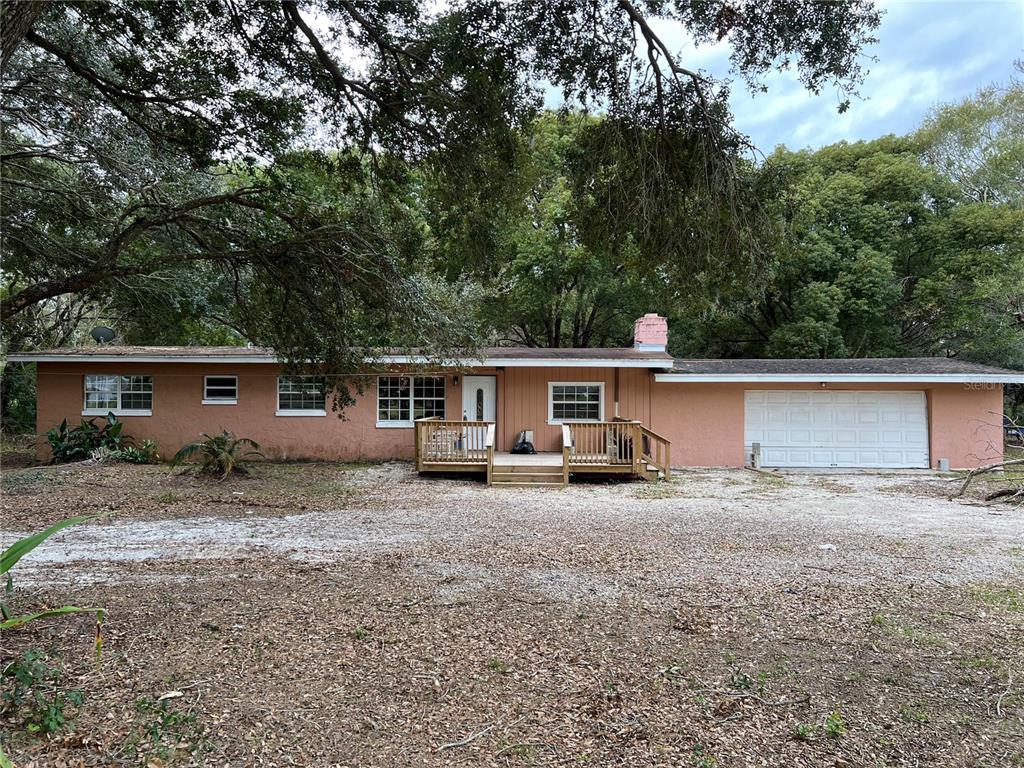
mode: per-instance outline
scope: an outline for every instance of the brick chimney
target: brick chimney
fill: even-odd
[[[634,348],[639,350],[664,352],[667,348],[668,334],[668,326],[666,318],[662,317],[655,313],[648,313],[635,321],[634,332]]]

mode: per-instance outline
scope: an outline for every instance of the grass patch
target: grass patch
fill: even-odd
[[[992,587],[975,587],[972,591],[976,599],[988,606],[1003,609],[1015,613],[1024,613],[1024,590],[1017,588],[1005,586],[994,586]]]
[[[921,725],[926,724],[930,721],[930,717],[918,701],[910,705],[905,705],[900,707],[899,712],[900,717],[904,722]]]
[[[671,481],[659,481],[637,486],[633,493],[633,498],[644,499],[659,499],[676,498],[685,495],[679,487],[674,485]]]
[[[0,489],[5,492],[17,493],[23,491],[64,485],[65,479],[57,472],[40,469],[30,469],[14,472],[4,473],[0,478]]]
[[[164,505],[171,505],[183,500],[183,496],[173,491],[168,490],[156,494],[151,498],[158,503]]]

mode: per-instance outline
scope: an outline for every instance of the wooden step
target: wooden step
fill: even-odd
[[[546,487],[551,488],[562,487],[563,483],[559,480],[558,482],[548,481],[492,481],[492,486],[513,487]]]
[[[491,478],[492,484],[513,485],[563,485],[563,476],[562,472],[543,471],[543,468],[534,467],[534,471],[529,472],[521,471],[492,471]]]

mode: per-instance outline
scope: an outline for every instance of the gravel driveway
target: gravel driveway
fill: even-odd
[[[69,531],[48,541],[23,562],[21,580],[54,579],[50,566],[63,565],[61,578],[118,581],[118,563],[154,559],[219,559],[272,553],[302,561],[329,563],[385,552],[449,552],[455,562],[441,563],[432,555],[432,568],[473,571],[480,580],[524,577],[534,584],[536,574],[508,572],[503,557],[494,562],[495,548],[532,549],[568,566],[582,550],[605,550],[611,564],[644,562],[642,571],[629,570],[628,577],[640,582],[669,583],[684,579],[776,581],[817,570],[855,580],[870,580],[880,575],[899,580],[939,579],[952,584],[1020,576],[1024,517],[1009,508],[946,500],[951,481],[929,473],[791,473],[766,475],[741,470],[679,471],[671,483],[575,484],[566,489],[492,489],[472,480],[419,479],[402,463],[364,469],[348,480],[353,492],[346,507],[266,517],[257,496],[249,506],[245,483],[220,492],[231,500],[231,514],[210,515],[201,507],[191,516],[139,520],[116,509],[110,522]],[[589,579],[585,564],[560,569],[566,582]]]
[[[927,473],[759,473],[744,471],[680,471],[670,483],[574,484],[566,489],[493,489],[471,480],[424,479],[400,463],[372,466],[260,465],[251,477],[220,484],[169,473],[164,467],[67,467],[4,472],[6,539],[74,512],[110,512],[110,518],[69,529],[38,548],[15,568],[16,597],[28,608],[74,601],[105,606],[105,663],[99,668],[90,662],[91,628],[85,618],[54,622],[14,634],[7,655],[44,643],[55,646],[86,698],[74,737],[5,746],[24,758],[92,765],[143,764],[170,749],[176,765],[570,765],[1019,766],[1024,724],[1024,511],[1011,506],[947,500],[950,481]],[[152,701],[174,690],[173,710],[189,714],[153,741]]]

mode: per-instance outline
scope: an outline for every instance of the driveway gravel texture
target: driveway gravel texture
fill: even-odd
[[[409,464],[256,464],[249,476],[218,482],[158,466],[84,464],[3,470],[3,544],[72,514],[105,513],[50,539],[16,565],[10,605],[19,612],[70,603],[105,607],[103,658],[94,660],[92,620],[84,615],[47,619],[4,634],[3,666],[37,648],[63,673],[59,685],[83,692],[83,704],[65,708],[74,728],[45,738],[26,733],[23,710],[7,707],[0,728],[4,748],[19,766],[521,766],[1024,766],[1024,511],[1019,506],[946,499],[957,484],[947,477],[922,472],[768,473],[739,470],[691,470],[674,473],[672,482],[580,483],[565,489],[489,488],[474,479],[419,478]]]

